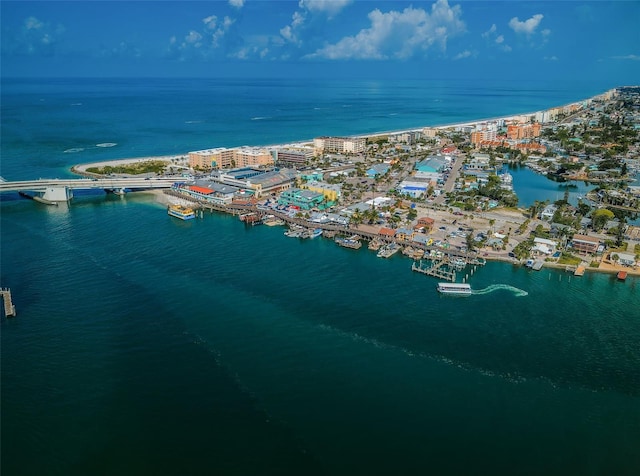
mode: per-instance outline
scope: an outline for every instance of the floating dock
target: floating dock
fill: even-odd
[[[15,305],[13,305],[12,300],[11,293],[10,289],[6,288],[1,288],[0,292],[2,296],[4,307],[4,313],[6,317],[16,317],[16,312]]]
[[[581,265],[579,266],[578,266],[574,272],[574,275],[577,276],[583,276],[585,272],[586,269],[585,266]]]

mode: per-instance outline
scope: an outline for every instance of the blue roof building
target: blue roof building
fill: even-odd
[[[442,172],[448,163],[445,158],[437,157],[430,157],[416,164],[416,168],[419,172],[423,172],[438,173]]]
[[[373,165],[370,169],[368,169],[366,173],[368,177],[373,178],[384,175],[386,173],[387,173],[390,167],[388,164],[377,164]]]

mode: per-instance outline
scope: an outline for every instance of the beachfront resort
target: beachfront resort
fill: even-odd
[[[632,224],[640,212],[640,187],[635,184],[640,173],[640,87],[622,87],[576,103],[532,113],[456,125],[374,134],[364,137],[317,137],[312,140],[274,146],[226,148],[222,147],[193,151],[179,157],[161,158],[167,166],[162,174],[176,177],[166,199],[187,201],[191,205],[253,217],[245,221],[254,224],[272,220],[314,230],[324,229],[327,236],[342,235],[346,239],[402,246],[409,257],[447,258],[450,269],[454,258],[505,260],[534,267],[557,266],[572,270],[626,271],[637,274],[640,261],[640,226]],[[542,196],[527,208],[519,208],[510,167],[525,167],[563,185],[566,193],[552,201]],[[77,172],[92,175],[127,175],[125,170],[118,173],[93,165],[74,167]],[[589,191],[572,203],[568,194],[578,181],[589,185]],[[137,168],[144,159],[136,159]]]

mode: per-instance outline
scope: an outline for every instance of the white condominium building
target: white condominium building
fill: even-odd
[[[342,153],[360,153],[365,151],[366,145],[366,138],[333,137],[325,137],[314,138],[314,148],[317,153],[329,152]]]

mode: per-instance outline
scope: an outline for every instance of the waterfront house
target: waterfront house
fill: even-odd
[[[617,260],[620,265],[632,267],[636,265],[635,255],[626,253],[619,253],[615,252],[617,253],[612,253],[612,258],[614,256],[613,255],[617,255]]]
[[[386,239],[390,239],[394,238],[395,234],[395,230],[387,227],[382,227],[378,232],[378,234],[381,238]]]
[[[552,204],[548,204],[540,214],[540,219],[545,221],[549,221],[553,219],[554,215],[558,209],[557,206],[556,206]]]
[[[415,232],[411,229],[402,227],[395,230],[395,238],[401,241],[411,241]]]
[[[586,235],[574,234],[572,241],[572,245],[573,249],[579,252],[586,253],[596,253],[600,245],[600,242],[598,238],[593,237]]]
[[[557,245],[558,244],[554,241],[538,237],[534,238],[534,245],[532,251],[539,254],[549,255],[555,252]]]
[[[427,245],[430,239],[428,236],[422,233],[414,233],[414,234],[411,241],[416,244],[422,245],[425,246]]]

